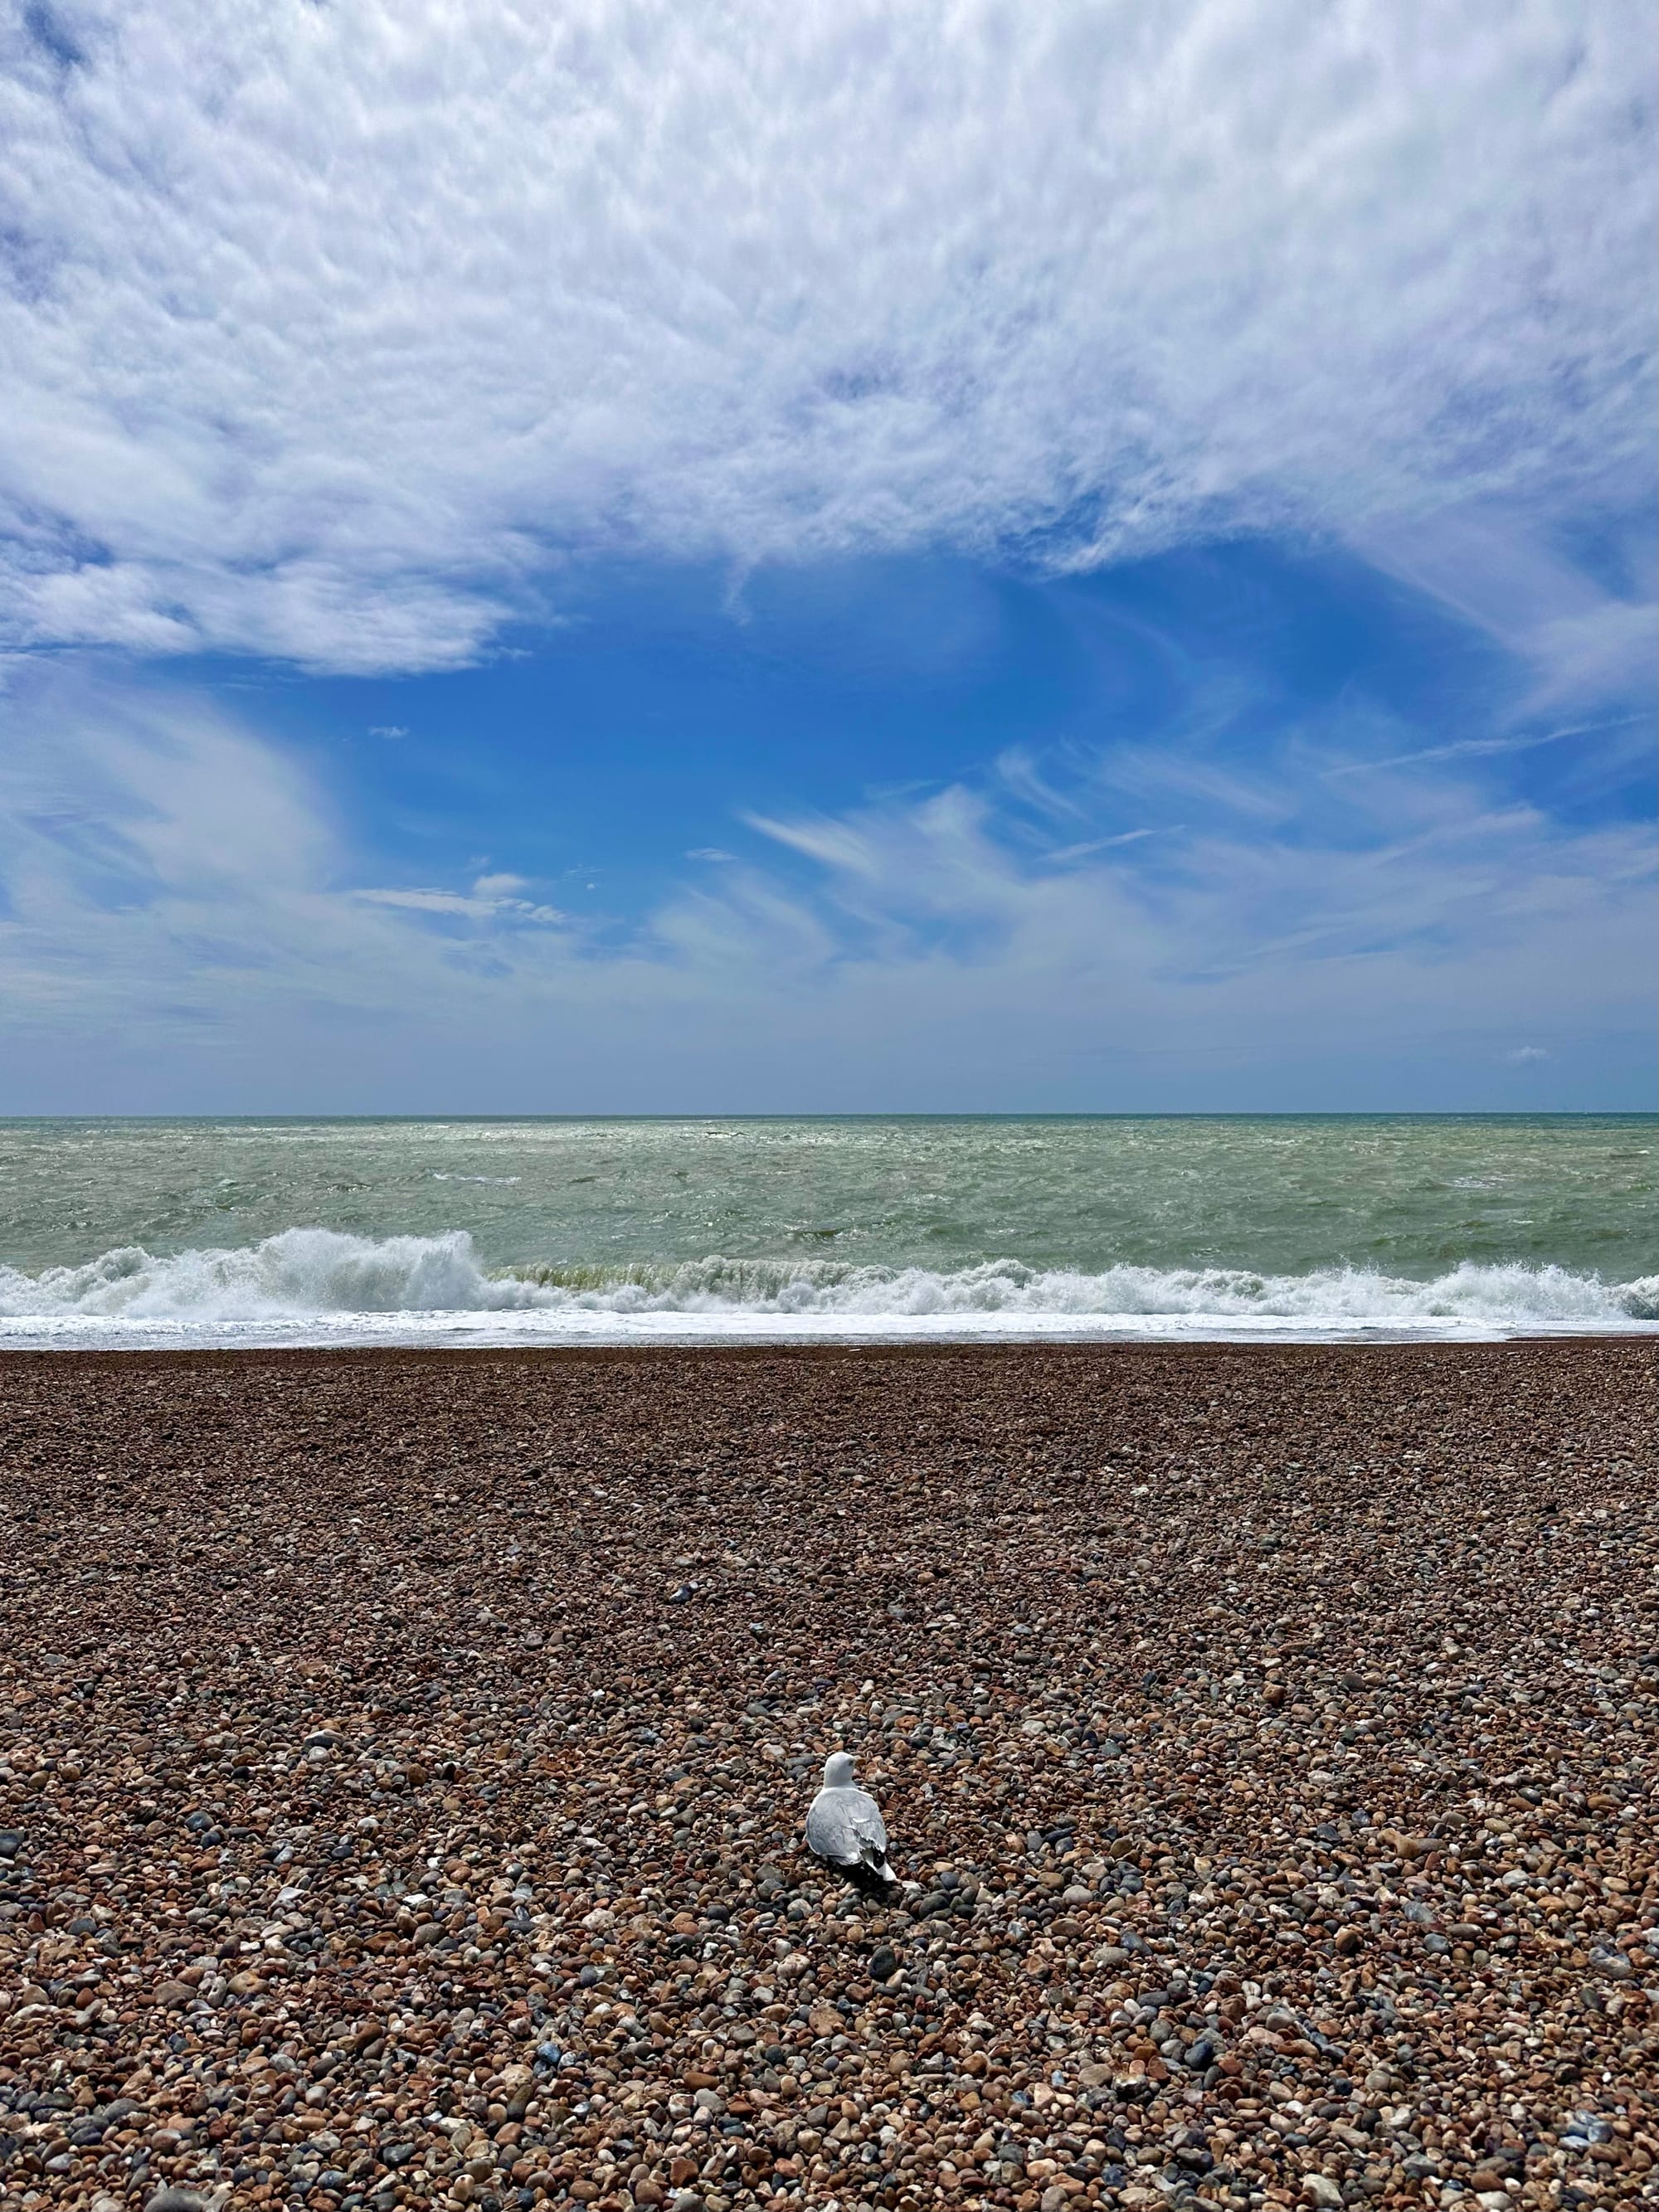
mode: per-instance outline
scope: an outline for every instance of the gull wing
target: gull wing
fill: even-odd
[[[818,1856],[837,1865],[852,1865],[866,1860],[866,1846],[873,1845],[878,1857],[885,1853],[887,1836],[879,1808],[867,1793],[854,1787],[821,1790],[807,1812],[805,1837],[810,1849]]]

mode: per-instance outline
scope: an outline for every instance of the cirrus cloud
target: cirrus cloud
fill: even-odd
[[[1486,761],[1384,760],[1364,779],[1310,774],[1310,736],[1222,781],[1176,744],[1117,744],[830,814],[749,814],[738,856],[671,884],[629,924],[567,918],[474,876],[465,888],[371,888],[322,787],[252,727],[191,690],[109,684],[69,664],[34,671],[15,688],[18,740],[0,763],[0,1104],[6,1111],[356,1110],[745,1110],[1121,1107],[1492,1105],[1553,1103],[1639,1103],[1650,1090],[1654,858],[1646,823],[1570,824],[1505,795]],[[1098,835],[1063,841],[1056,800]],[[1512,1047],[1521,1007],[1532,1037]]]

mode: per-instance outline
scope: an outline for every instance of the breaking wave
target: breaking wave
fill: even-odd
[[[617,1267],[544,1266],[488,1270],[466,1233],[373,1238],[297,1227],[246,1247],[154,1255],[136,1246],[110,1251],[85,1264],[28,1273],[0,1266],[0,1342],[331,1340],[428,1340],[448,1333],[470,1342],[603,1339],[605,1335],[1209,1334],[1346,1335],[1358,1331],[1459,1335],[1592,1333],[1659,1327],[1659,1275],[1619,1284],[1553,1265],[1462,1263],[1425,1281],[1342,1266],[1278,1275],[1239,1269],[1112,1266],[1095,1273],[994,1260],[949,1271],[812,1259],[721,1259]]]

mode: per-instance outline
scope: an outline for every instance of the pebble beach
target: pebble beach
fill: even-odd
[[[1659,1717],[1659,1516],[1651,1346],[1614,1340],[1481,1346],[12,1356],[0,1371],[0,2198],[9,2207],[128,2212],[167,2183],[309,2212],[876,2207],[1601,2206],[1659,2198],[1659,1917],[1654,1792]],[[804,1854],[799,1827],[828,1752],[844,1746],[884,1809],[901,1897],[858,1898]]]

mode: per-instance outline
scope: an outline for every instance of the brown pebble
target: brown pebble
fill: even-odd
[[[0,2094],[16,2145],[7,2185],[32,2212],[106,2212],[134,2172],[254,2207],[335,2201],[687,2207],[1137,2204],[1171,2167],[1212,2204],[1411,2206],[1640,2203],[1656,2186],[1652,1771],[1659,1674],[1650,1346],[1571,1342],[1504,1346],[21,1358],[0,1362],[0,1528],[12,1611],[32,1632],[0,1647]],[[885,1808],[903,1898],[855,1899],[800,1852],[799,1824],[827,1749],[845,1743]]]

